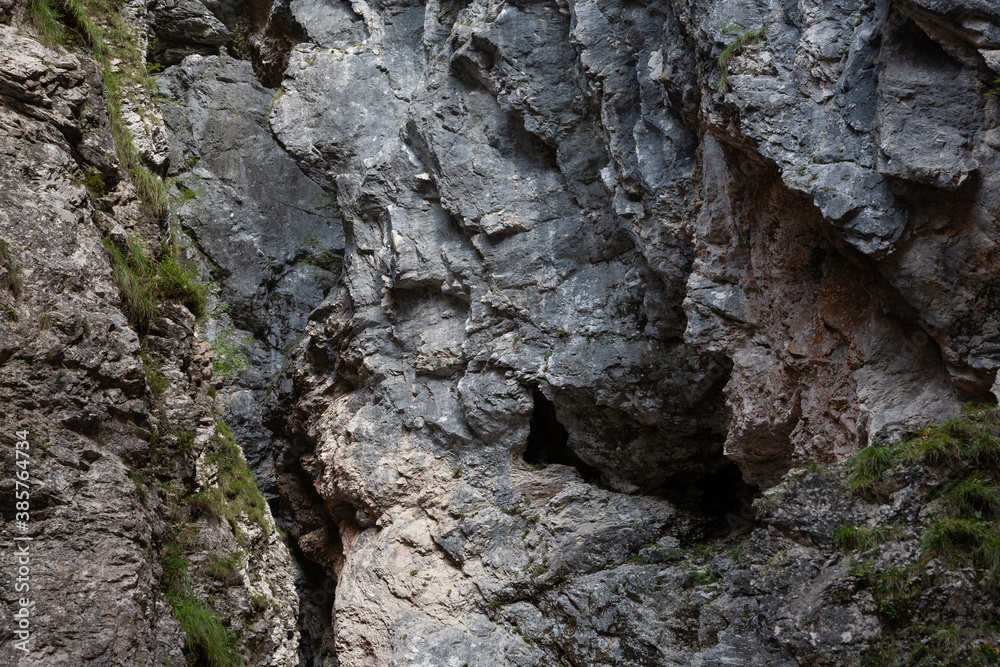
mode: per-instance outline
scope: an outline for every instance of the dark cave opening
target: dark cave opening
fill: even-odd
[[[751,503],[760,491],[759,487],[747,483],[743,478],[742,472],[734,462],[727,460],[716,470],[700,478],[694,485],[692,496],[697,505],[696,509],[701,515],[718,519],[718,528],[724,530],[735,530],[751,524],[754,520],[755,514]]]
[[[567,430],[558,420],[554,404],[536,387],[533,390],[533,408],[527,444],[523,457],[526,463],[543,465],[554,464],[573,466],[585,481],[591,483],[599,483],[601,475],[599,470],[583,461],[568,445],[569,436]]]

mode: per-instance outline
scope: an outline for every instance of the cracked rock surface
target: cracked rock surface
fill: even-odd
[[[999,361],[992,345],[996,267],[986,265],[996,243],[996,99],[990,98],[998,25],[994,10],[976,3],[804,2],[479,2],[344,4],[303,27],[308,37],[293,50],[269,123],[281,143],[314,180],[335,186],[347,241],[341,286],[312,317],[297,355],[292,440],[282,460],[288,524],[308,556],[322,534],[326,575],[337,582],[330,635],[314,643],[344,664],[568,664],[852,664],[880,629],[872,616],[815,602],[777,609],[759,588],[742,618],[730,598],[686,602],[684,577],[660,566],[626,564],[645,544],[688,543],[700,528],[689,500],[717,496],[735,461],[746,483],[771,486],[797,464],[840,461],[898,426],[944,419],[968,399],[989,399]],[[789,550],[760,533],[753,547],[784,562],[779,588],[844,574],[815,555]],[[828,618],[817,647],[794,637],[816,617]],[[661,578],[670,602],[656,600],[647,577]],[[733,42],[740,42],[723,73],[715,61]],[[623,587],[644,590],[632,603],[618,603]]]
[[[175,527],[177,493],[140,495],[140,474],[199,493],[218,483],[210,455],[222,432],[216,410],[229,421],[290,545],[270,523],[186,515],[201,536],[182,545],[202,573],[223,553],[241,553],[215,608],[242,634],[244,660],[258,665],[435,666],[864,665],[906,627],[954,625],[954,656],[996,656],[996,596],[974,567],[920,555],[949,473],[941,470],[896,468],[873,492],[849,493],[845,461],[867,446],[888,447],[920,426],[956,415],[964,402],[996,402],[999,381],[1000,9],[985,0],[531,0],[156,0],[145,13],[162,98],[127,97],[122,106],[142,161],[169,185],[171,212],[159,222],[145,216],[115,154],[99,67],[87,54],[39,44],[16,2],[0,2],[0,241],[0,388],[4,429],[30,428],[38,443],[35,533],[38,573],[36,654],[10,664],[183,664],[184,637],[163,596],[159,555]],[[121,247],[139,237],[153,256],[167,239],[212,287],[204,320],[173,303],[142,339],[128,325],[103,242]],[[16,598],[9,582],[14,508],[9,480],[1,480],[0,618],[10,621]],[[886,607],[885,576],[914,568],[904,616]],[[880,537],[869,549],[844,549],[844,526]],[[213,577],[197,575],[196,594],[213,596]],[[108,187],[99,197],[83,185],[96,172]],[[212,367],[226,349],[241,363]],[[6,470],[15,465],[14,447],[4,440]],[[155,454],[159,432],[172,455]]]

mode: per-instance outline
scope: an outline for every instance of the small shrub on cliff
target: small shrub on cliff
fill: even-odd
[[[163,359],[157,354],[152,352],[144,346],[141,351],[140,357],[143,363],[147,385],[151,391],[155,401],[162,402],[169,387],[169,383],[163,373],[159,369]]]
[[[209,341],[213,351],[213,370],[215,375],[222,380],[235,379],[251,368],[248,361],[241,351],[241,347],[253,341],[251,337],[238,337],[233,329],[226,327],[221,327],[218,336]]]
[[[311,265],[328,272],[332,273],[336,273],[340,271],[343,261],[343,252],[336,249],[331,249],[318,253],[310,253],[302,260],[304,264]]]
[[[106,194],[106,186],[100,172],[95,168],[89,166],[76,174],[74,181],[84,186],[90,194],[93,199],[98,199],[102,197]]]
[[[868,590],[874,599],[880,619],[888,626],[893,626],[898,623],[904,623],[915,610],[917,599],[925,587],[922,581],[906,568],[892,567],[877,570],[872,559],[857,562],[849,571],[855,587],[859,590]],[[846,601],[850,599],[849,595],[839,601]]]
[[[248,61],[252,61],[252,52],[250,36],[251,34],[251,27],[247,19],[241,18],[230,32],[230,41],[228,44],[229,53],[235,58]]]
[[[272,605],[272,598],[262,593],[257,593],[252,596],[252,605],[254,610],[259,613],[266,611]]]
[[[341,218],[341,212],[336,192],[330,192],[324,191],[316,194],[316,196],[326,200],[326,203],[320,205],[314,208],[316,212],[328,212],[334,218]],[[331,223],[331,220],[326,220],[328,225]]]
[[[319,269],[333,273],[339,272],[342,266],[343,260],[343,251],[335,248],[331,248],[321,251],[316,251],[320,244],[319,240],[311,236],[303,243],[303,248],[306,252],[305,257],[301,260],[303,264],[315,266]],[[315,210],[319,211],[327,207],[321,207]],[[334,205],[332,200],[327,206]]]
[[[283,87],[279,86],[274,93],[271,98],[270,103],[269,110],[273,110],[273,108],[276,102],[281,99],[285,92]]]
[[[985,93],[985,96],[988,98],[1000,97],[1000,77],[996,77],[994,81],[994,89]]]

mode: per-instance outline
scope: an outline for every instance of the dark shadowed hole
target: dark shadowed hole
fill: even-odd
[[[558,420],[553,403],[546,398],[536,386],[533,391],[533,408],[527,445],[524,454],[525,462],[531,464],[560,464],[575,467],[585,481],[598,484],[600,478],[600,471],[581,460],[568,445],[568,432]]]
[[[736,528],[740,524],[753,520],[754,515],[751,504],[759,489],[745,482],[737,465],[728,460],[717,470],[701,478],[695,486],[700,512],[705,515],[718,518],[731,528]]]
[[[300,667],[319,663],[323,658],[322,635],[313,637],[311,629],[321,629],[322,622],[331,618],[334,604],[334,587],[323,567],[304,556],[294,540],[288,540],[289,551],[300,567],[300,576],[296,578],[296,587],[299,600],[299,618],[297,623],[300,633],[299,647]]]

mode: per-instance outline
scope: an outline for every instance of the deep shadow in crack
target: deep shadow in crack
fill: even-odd
[[[322,664],[325,659],[329,657],[328,647],[324,645],[324,635],[331,619],[335,597],[335,583],[327,574],[322,566],[305,557],[293,540],[289,540],[289,551],[298,566],[297,591],[300,603],[298,624],[300,635],[298,667],[311,667]]]
[[[598,469],[585,463],[568,445],[568,432],[558,420],[553,403],[547,399],[536,386],[533,390],[533,410],[530,422],[528,440],[523,458],[526,463],[543,465],[560,464],[574,467],[585,481],[599,484],[601,475]]]
[[[711,528],[716,531],[727,532],[747,526],[754,521],[755,515],[752,505],[753,499],[761,493],[759,488],[744,481],[741,471],[734,462],[726,461],[720,468],[697,481],[692,491],[699,513],[712,519],[715,525]]]

